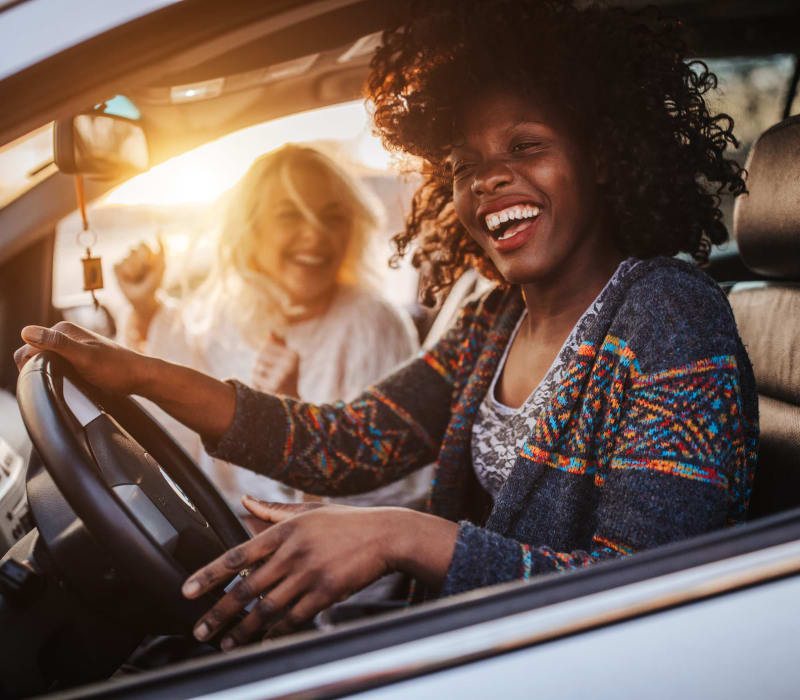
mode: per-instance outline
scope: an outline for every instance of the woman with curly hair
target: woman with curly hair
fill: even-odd
[[[406,231],[396,238],[400,254],[413,244],[415,262],[429,270],[429,294],[445,288],[466,268],[477,267],[498,284],[489,293],[466,303],[453,327],[429,350],[348,404],[314,406],[253,391],[238,383],[223,383],[150,360],[121,357],[125,351],[76,330],[26,329],[19,362],[40,348],[57,346],[92,381],[147,395],[202,434],[210,451],[302,489],[322,493],[353,493],[395,480],[435,458],[438,465],[425,514],[400,509],[270,504],[244,499],[249,511],[274,525],[189,577],[183,594],[193,598],[225,582],[244,566],[252,569],[195,626],[195,637],[209,640],[254,599],[250,613],[224,634],[223,649],[245,642],[262,628],[275,635],[392,570],[416,577],[416,597],[444,595],[612,559],[741,521],[746,513],[757,445],[757,405],[752,371],[724,294],[697,267],[669,257],[684,251],[700,261],[727,236],[719,212],[719,195],[744,190],[741,170],[723,155],[732,138],[730,118],[710,115],[703,96],[715,81],[702,64],[686,64],[674,25],[613,10],[534,0],[421,3],[406,22],[385,33],[368,81],[378,129],[387,145],[422,159],[425,181],[414,198]],[[105,369],[113,356],[135,365],[134,380],[122,386]],[[196,405],[216,407],[197,416]]]

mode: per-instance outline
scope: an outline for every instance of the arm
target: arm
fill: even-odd
[[[651,440],[630,438],[645,435],[668,412],[670,424],[689,425],[703,415],[717,421],[738,413],[737,367],[729,360],[696,364],[630,379],[630,391],[626,394],[612,454],[599,478],[603,481],[596,526],[588,549],[565,551],[519,541],[467,522],[456,524],[438,517],[397,508],[357,508],[244,502],[255,515],[276,525],[195,573],[184,586],[185,596],[196,597],[227,581],[244,567],[256,567],[197,622],[194,634],[204,640],[213,636],[251,600],[266,590],[250,613],[223,638],[223,649],[245,642],[266,626],[268,635],[280,634],[389,571],[401,570],[423,581],[432,590],[447,595],[507,581],[522,580],[544,573],[582,567],[704,532],[724,524],[736,488],[735,479],[746,461],[746,433],[743,422],[729,419],[727,430],[709,431],[705,449],[693,453],[693,463],[664,457],[686,449],[684,433],[668,431],[656,447]],[[702,398],[689,403],[680,399],[699,382],[703,387]],[[663,394],[672,400],[658,401]]]
[[[15,359],[19,367],[40,350],[51,350],[65,357],[85,380],[111,391],[142,396],[154,402],[178,420],[201,435],[212,455],[241,465],[309,492],[357,493],[384,484],[433,459],[449,418],[454,373],[460,359],[459,349],[467,333],[474,307],[466,308],[459,324],[422,358],[415,360],[349,404],[340,403],[317,406],[254,391],[237,382],[222,382],[184,366],[142,355],[72,324],[62,322],[50,329],[34,326],[23,328],[22,336],[27,344],[16,351]]]
[[[339,402],[317,405],[285,397],[257,392],[236,381],[229,382],[235,389],[235,414],[230,427],[218,442],[206,440],[207,451],[213,456],[243,466],[306,492],[331,496],[361,493],[391,482],[430,462],[436,455],[449,417],[450,387],[424,360],[417,359],[409,363],[349,403]]]
[[[27,343],[15,352],[15,361],[20,369],[30,357],[42,350],[49,350],[57,353],[69,361],[80,375],[90,383],[114,392],[139,395],[154,402],[179,421],[209,439],[218,439],[227,431],[233,418],[235,405],[235,392],[232,386],[185,366],[146,356],[119,345],[101,336],[66,322],[60,322],[51,329],[34,326],[24,327],[22,337]]]
[[[237,382],[231,382],[236,389],[236,412],[230,428],[219,442],[206,441],[207,450],[214,456],[246,467],[306,492],[334,496],[366,492],[397,479],[430,462],[436,455],[450,416],[450,406],[462,357],[464,343],[474,318],[477,301],[466,306],[458,321],[435,347],[368,389],[351,402],[316,405],[256,392]]]
[[[124,325],[123,333],[125,345],[141,350],[147,338],[151,322],[161,306],[156,294],[162,283],[165,269],[165,255],[162,240],[158,238],[158,250],[152,251],[147,244],[141,243],[135,248],[131,249],[128,255],[114,266],[114,271],[119,287],[131,305],[131,312]]]

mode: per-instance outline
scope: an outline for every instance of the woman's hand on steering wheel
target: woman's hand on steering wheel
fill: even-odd
[[[22,329],[21,335],[26,344],[16,350],[14,357],[17,367],[21,370],[25,363],[35,355],[44,350],[52,351],[66,359],[83,379],[92,384],[113,392],[124,394],[134,393],[141,382],[141,373],[147,358],[112,341],[98,334],[68,322],[59,322],[51,328],[36,326],[27,326]]]
[[[232,422],[235,408],[235,390],[231,385],[187,367],[146,356],[113,342],[102,336],[68,322],[61,322],[50,328],[27,325],[22,331],[22,338],[27,342],[14,353],[15,362],[20,370],[31,357],[44,350],[52,351],[66,359],[86,382],[113,393],[140,395],[153,401],[186,426],[211,440],[217,440],[225,433]]]

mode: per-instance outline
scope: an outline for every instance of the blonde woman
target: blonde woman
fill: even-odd
[[[414,353],[418,346],[410,320],[378,296],[367,283],[366,255],[369,239],[382,220],[380,206],[349,175],[318,149],[288,144],[256,160],[231,193],[214,267],[207,281],[184,302],[171,301],[159,292],[164,272],[164,253],[142,244],[114,268],[120,287],[132,305],[124,330],[126,343],[148,354],[192,367],[218,378],[237,378],[263,391],[293,396],[317,403],[352,399]],[[312,498],[268,478],[206,456],[198,436],[153,405],[156,415],[211,477],[231,505],[252,527],[263,522],[249,517],[240,500],[246,492],[267,500],[296,502]],[[425,471],[375,491],[335,501],[363,505],[383,504],[421,506],[431,477]]]

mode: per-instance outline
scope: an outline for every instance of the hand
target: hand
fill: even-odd
[[[157,250],[152,250],[146,243],[140,243],[136,248],[132,248],[124,259],[114,265],[114,271],[119,287],[137,314],[151,317],[157,306],[156,293],[163,281],[165,266],[165,255],[162,241],[159,236]]]
[[[255,389],[268,393],[281,394],[292,397],[298,398],[299,366],[300,359],[298,353],[288,347],[284,338],[276,333],[270,332],[269,337],[257,356],[253,372],[252,385]]]
[[[115,343],[102,336],[67,322],[60,322],[53,327],[27,326],[22,329],[22,337],[27,343],[14,353],[15,362],[20,370],[29,359],[42,350],[51,350],[64,357],[85,380],[94,385],[110,391],[125,394],[137,394],[153,401],[183,424],[210,440],[217,441],[228,429],[234,416],[236,402],[235,391],[231,385],[187,367],[143,355]]]
[[[242,621],[228,632],[220,644],[224,650],[245,643],[266,628],[268,637],[285,633],[332,604],[343,600],[383,575],[392,571],[390,546],[397,523],[405,509],[395,508],[359,508],[336,505],[267,503],[246,496],[241,500],[250,512],[273,525],[249,541],[232,549],[191,576],[182,587],[187,598],[195,598],[228,581],[245,567],[250,567],[249,575],[241,580],[195,625],[194,634],[200,641],[211,638],[248,604],[255,599],[255,605]]]
[[[46,328],[39,326],[27,326],[20,332],[27,345],[18,348],[14,356],[19,371],[29,359],[43,350],[50,350],[64,357],[87,382],[114,392],[126,394],[135,393],[148,358],[125,348],[102,336],[68,322],[60,322],[51,328]]]

